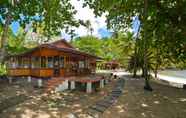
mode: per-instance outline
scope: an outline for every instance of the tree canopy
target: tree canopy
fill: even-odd
[[[27,24],[32,24],[33,29],[34,27],[34,32],[38,32],[38,33],[42,34],[48,38],[49,41],[50,37],[54,35],[54,36],[59,35],[62,29],[65,29],[66,32],[70,32],[69,25],[70,27],[74,26],[78,26],[79,22],[75,20],[74,15],[76,12],[70,2],[70,0],[41,0],[43,1],[38,0],[34,0],[30,1],[26,0],[4,0],[0,2],[0,15],[1,13],[2,20],[0,20],[0,24],[2,28],[1,42],[0,57],[1,62],[7,54],[6,48],[8,35],[8,31],[12,22],[15,21],[19,22],[20,26],[24,29],[25,29]]]

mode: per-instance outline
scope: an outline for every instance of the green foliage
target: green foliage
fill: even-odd
[[[33,25],[36,31],[39,27],[41,31],[42,29],[42,34],[46,36],[47,36],[48,39],[46,40],[50,40],[50,37],[53,36],[59,36],[61,32],[62,29],[65,29],[66,32],[72,34],[73,30],[70,30],[70,27],[75,26],[75,27],[79,26],[79,22],[75,20],[74,15],[76,12],[70,2],[70,0],[44,0],[42,3],[42,12],[39,13],[40,20],[35,20],[35,23],[34,21]]]
[[[6,69],[7,69],[5,64],[0,64],[0,76],[6,75],[7,73]]]
[[[90,36],[80,37],[76,39],[72,42],[75,47],[76,47],[80,50],[84,52],[90,53],[91,54],[96,55],[102,58],[106,61],[116,60],[118,61],[125,66],[127,66],[128,58],[128,57],[132,52],[134,46],[134,42],[135,41],[131,40],[132,36],[132,34],[128,33],[118,33],[117,37],[115,37],[99,39],[95,37]]]
[[[6,46],[9,55],[11,55],[23,53],[27,51],[35,46],[37,46],[37,42],[35,41],[36,42],[28,40],[24,31],[21,27],[18,31],[17,35],[14,35],[12,31],[10,29],[8,39],[8,43],[7,48]]]
[[[133,72],[135,68],[139,71],[144,69],[144,59],[143,52],[142,54],[139,50],[135,55],[134,53],[130,56],[127,69],[129,72]],[[153,70],[155,69],[155,63],[156,63],[154,59],[155,59],[153,53],[149,51],[148,50],[147,57],[147,61],[148,59],[147,64],[148,69]]]
[[[95,37],[91,36],[86,36],[84,37],[80,37],[74,40],[72,41],[74,42],[72,42],[74,46],[78,48],[80,50],[94,55],[98,55],[102,52],[99,51],[101,51],[100,49],[102,41],[99,39]]]
[[[185,51],[186,39],[185,35],[186,29],[185,27],[186,23],[184,22],[186,19],[186,12],[185,14],[186,9],[185,4],[186,6],[186,0],[169,0],[165,1],[159,0],[106,0],[85,0],[85,6],[87,5],[94,10],[94,13],[99,16],[106,12],[107,14],[107,26],[115,31],[124,30],[131,27],[131,20],[133,16],[138,16],[141,22],[140,40],[144,41],[139,45],[143,49],[142,53],[150,53],[145,51],[147,50],[152,53],[158,68],[162,65],[164,66],[173,63],[175,64],[179,62],[185,62],[186,58],[186,49]],[[143,55],[145,59],[145,54],[143,54]]]
[[[12,22],[17,21],[24,30],[27,24],[32,24],[33,32],[36,32],[41,34],[47,37],[47,41],[51,39],[52,36],[59,36],[61,32],[61,30],[65,29],[66,33],[67,32],[73,33],[70,31],[69,27],[75,26],[76,28],[79,24],[79,22],[75,20],[74,15],[76,12],[70,2],[70,0],[30,0],[32,1],[24,0],[4,0],[0,2],[0,12],[2,19],[1,21],[0,19],[0,26],[2,26],[2,30],[1,40],[0,59],[1,63],[7,55],[7,51],[6,50],[8,42],[8,30]],[[19,48],[15,50],[19,50],[21,51],[23,50]],[[18,40],[21,41],[21,39]]]

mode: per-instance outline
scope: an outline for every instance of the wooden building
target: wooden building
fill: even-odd
[[[44,44],[43,44],[25,53],[17,55],[12,56],[11,55],[7,61],[8,63],[8,75],[12,77],[25,76],[29,76],[38,78],[42,78],[61,77],[74,76],[90,74],[90,73],[95,72],[96,66],[96,61],[98,57],[80,51],[74,48],[74,47],[64,40],[60,40],[52,43]]]
[[[120,68],[120,65],[118,61],[114,60],[110,61],[108,61],[103,63],[102,65],[103,69],[111,69],[112,70]]]
[[[90,75],[91,73],[95,73],[96,67],[96,63],[97,59],[101,59],[99,57],[89,54],[80,51],[74,48],[74,47],[64,40],[60,40],[52,43],[44,44],[43,44],[27,52],[22,54],[10,56],[7,61],[8,63],[8,71],[9,81],[12,82],[12,78],[17,77],[24,77],[28,78],[28,82],[33,82],[31,81],[36,80],[37,84],[37,86],[45,86],[46,84],[47,91],[55,90],[56,91],[62,91],[70,88],[71,89],[76,89],[80,85],[84,87],[85,85],[85,88],[86,92],[91,93],[99,84],[99,88],[103,88],[104,84],[104,77],[95,75]]]

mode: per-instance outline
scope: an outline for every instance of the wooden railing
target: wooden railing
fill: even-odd
[[[8,69],[8,75],[11,76],[30,76],[47,78],[48,77],[53,77],[54,75],[54,69],[52,68],[38,68],[32,69],[34,68],[30,69],[32,68],[17,68],[13,69]],[[67,76],[71,76],[86,75],[91,73],[92,72],[88,69],[81,69],[73,70],[69,70],[62,68],[61,67],[59,76],[62,77]]]
[[[18,68],[20,69],[14,68],[16,69],[8,69],[8,75],[11,76],[29,76],[30,74],[30,69],[28,68]]]

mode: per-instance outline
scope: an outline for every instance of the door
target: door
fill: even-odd
[[[59,56],[55,56],[54,59],[54,64],[53,62],[54,66],[53,65],[54,68],[54,77],[56,77],[60,76],[60,69]]]

